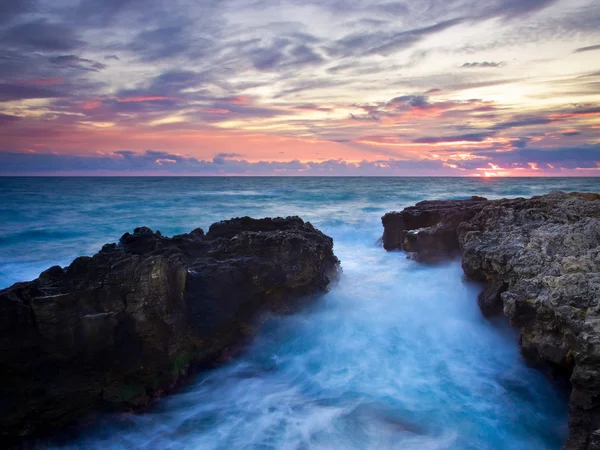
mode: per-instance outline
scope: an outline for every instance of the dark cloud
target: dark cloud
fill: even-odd
[[[127,13],[129,9],[137,3],[135,0],[104,0],[100,1],[94,0],[80,0],[76,7],[68,11],[67,18],[78,22],[86,26],[95,27],[105,27],[111,25],[119,15],[123,15]],[[157,2],[150,0],[145,0],[145,7],[142,11],[149,11],[156,10]]]
[[[20,118],[22,117],[7,114],[0,113],[0,127],[14,123],[22,119]]]
[[[506,130],[512,128],[517,128],[522,127],[533,126],[546,125],[552,123],[554,119],[544,116],[526,116],[514,120],[503,122],[497,124],[492,127],[493,130]]]
[[[338,159],[302,162],[296,160],[280,162],[274,161],[249,162],[245,160],[216,156],[211,160],[201,160],[168,152],[151,150],[141,153],[124,150],[109,155],[81,156],[50,153],[32,153],[0,152],[0,174],[28,174],[57,172],[64,173],[83,173],[92,174],[100,172],[122,173],[205,174],[248,174],[329,175],[376,175],[421,174],[453,175],[462,174],[461,170],[489,169],[491,163],[503,169],[530,168],[529,163],[534,163],[540,168],[557,172],[576,169],[596,169],[600,160],[600,144],[577,147],[567,147],[555,149],[520,149],[499,152],[490,150],[474,151],[478,158],[474,160],[453,160],[443,161],[436,159],[406,160],[390,159],[353,163]],[[447,165],[456,165],[456,170]]]
[[[572,131],[566,131],[559,133],[563,136],[565,136],[567,137],[580,135],[582,133],[579,131],[575,131],[576,130]]]
[[[411,142],[415,143],[430,144],[446,142],[482,142],[495,134],[492,132],[482,132],[480,133],[471,133],[460,135],[432,137],[423,137],[415,139]]]
[[[597,168],[600,161],[600,144],[594,144],[590,145],[584,145],[577,147],[565,147],[553,149],[533,148],[518,149],[508,152],[482,151],[474,152],[479,156],[484,157],[492,163],[506,167],[515,167],[519,165],[524,167],[529,163],[536,163],[540,168],[549,169],[549,165],[560,168],[567,169],[593,169]]]
[[[408,15],[410,12],[410,8],[406,3],[402,2],[388,2],[390,3],[385,3],[378,5],[374,7],[376,11],[380,11],[383,13],[392,15],[396,16]]]
[[[575,115],[585,115],[600,114],[600,107],[580,107],[573,110],[569,111],[570,114]]]
[[[289,37],[278,37],[269,43],[265,43],[261,40],[254,43],[247,51],[252,64],[258,71],[268,71],[284,69],[291,69],[319,64],[325,62],[325,58],[312,47],[316,38],[308,35],[299,34],[295,34]]]
[[[505,64],[502,62],[467,62],[469,63],[465,63],[460,67],[467,68],[495,68],[503,66]]]
[[[312,103],[309,103],[305,104],[298,104],[294,105],[294,109],[298,110],[315,111],[325,112],[329,112],[333,111],[333,108],[322,106]]]
[[[442,162],[434,160],[423,160],[415,161],[397,160],[363,161],[359,163],[351,163],[340,159],[332,160],[302,162],[295,160],[282,162],[272,161],[249,162],[245,160],[224,158],[216,156],[213,160],[201,160],[171,153],[151,150],[141,153],[124,150],[109,155],[91,156],[82,156],[47,153],[30,153],[0,152],[0,174],[27,174],[59,172],[64,173],[84,173],[92,175],[99,172],[128,173],[199,174],[250,174],[327,175],[393,175],[399,173],[414,173],[419,170],[429,174],[444,172],[453,173],[456,172],[445,167]]]
[[[50,87],[24,84],[10,83],[0,83],[0,102],[14,101],[21,100],[32,99],[55,98],[67,96],[66,94]]]
[[[278,46],[274,46],[274,47],[255,50],[251,56],[252,62],[255,68],[259,70],[268,70],[272,69],[282,63],[284,59],[284,53],[280,50]]]
[[[578,48],[573,52],[576,53],[586,52],[589,51],[600,50],[600,44],[599,45],[595,45],[584,47]]]
[[[390,100],[389,104],[393,105],[402,104],[418,109],[428,109],[434,106],[430,101],[428,97],[424,95],[406,95],[404,96],[400,96]]]
[[[213,163],[219,165],[223,165],[227,164],[229,159],[242,157],[244,155],[237,153],[230,153],[223,152],[219,153],[213,157]]]
[[[382,119],[378,116],[370,114],[364,115],[357,115],[352,113],[348,116],[351,120],[360,121],[369,121],[378,122]]]
[[[108,67],[104,64],[99,62],[84,58],[79,57],[75,55],[69,54],[71,55],[62,55],[51,57],[48,60],[53,64],[84,70],[94,71],[98,71]]]
[[[26,12],[31,11],[34,7],[36,2],[33,0],[3,0],[0,3],[0,24],[9,22]]]
[[[150,89],[154,89],[163,90],[168,93],[179,93],[181,90],[196,87],[200,84],[207,81],[212,80],[211,75],[205,72],[199,72],[188,70],[179,70],[175,69],[164,72],[152,79],[150,85]]]
[[[484,17],[503,17],[509,19],[513,19],[529,15],[546,8],[556,2],[558,0],[502,0],[499,5],[492,6],[484,13]]]
[[[115,60],[119,61],[121,59],[116,55],[107,55],[103,58],[106,60]]]
[[[511,140],[511,145],[515,148],[524,148],[530,143],[532,139],[528,137],[522,137],[515,139]]]
[[[336,57],[362,56],[377,55],[387,56],[397,51],[408,48],[425,38],[463,22],[463,18],[458,18],[440,22],[436,24],[424,27],[403,31],[396,32],[382,31],[355,33],[350,34],[335,42],[329,49],[329,54]]]
[[[168,59],[173,59],[184,54],[187,58],[200,58],[205,56],[212,48],[211,41],[207,39],[203,39],[200,45],[192,46],[189,27],[189,21],[184,21],[181,23],[142,31],[136,35],[134,39],[123,48],[132,53],[134,57],[142,61],[151,62]]]
[[[82,40],[78,38],[74,29],[64,24],[54,23],[49,22],[43,19],[32,21],[15,25],[5,30],[0,36],[0,48],[11,49],[22,49],[38,51],[71,51],[80,48],[85,44]]]
[[[410,94],[396,97],[387,102],[383,102],[367,104],[355,104],[350,106],[363,110],[366,114],[362,115],[354,113],[350,115],[350,119],[362,121],[379,121],[384,118],[400,124],[407,119],[415,119],[415,117],[446,117],[454,121],[481,118],[481,113],[487,113],[496,111],[496,106],[491,102],[485,102],[479,99],[432,101],[427,95],[419,94]],[[463,129],[470,130],[477,127],[467,126]],[[438,137],[431,138],[437,141]]]

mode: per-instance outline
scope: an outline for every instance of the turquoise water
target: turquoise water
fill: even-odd
[[[0,178],[0,287],[36,277],[43,269],[55,264],[67,265],[77,255],[95,253],[105,242],[115,242],[125,232],[143,224],[170,236],[226,218],[247,215],[256,217],[299,215],[334,238],[335,252],[342,262],[343,276],[330,292],[294,316],[269,318],[251,345],[235,360],[215,370],[197,376],[185,390],[163,400],[145,415],[108,415],[73,437],[45,442],[46,447],[74,448],[217,449],[559,449],[566,435],[567,402],[564,394],[520,360],[516,335],[505,325],[484,320],[476,305],[477,286],[463,280],[459,261],[433,267],[421,266],[398,252],[385,253],[377,242],[382,232],[380,215],[427,198],[465,198],[475,194],[493,198],[537,195],[556,189],[600,192],[600,179],[300,178]]]

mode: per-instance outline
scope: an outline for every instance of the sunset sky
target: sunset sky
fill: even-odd
[[[416,0],[402,2],[369,0],[136,0],[4,0],[0,1],[0,174],[325,175],[456,175],[461,176],[600,175],[600,2],[596,0]]]

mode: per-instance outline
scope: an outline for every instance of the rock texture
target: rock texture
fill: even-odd
[[[470,278],[483,282],[485,287],[478,300],[484,314],[490,315],[503,312],[519,331],[521,352],[530,361],[550,368],[556,374],[569,377],[572,387],[570,399],[569,436],[564,448],[570,450],[599,450],[600,444],[600,194],[590,194],[553,192],[548,195],[524,199],[486,201],[480,198],[463,201],[422,202],[399,213],[390,213],[383,216],[385,249],[399,248],[416,253],[418,259],[430,261],[449,256],[457,251],[461,254],[464,271]]]
[[[213,361],[251,332],[257,312],[292,306],[303,296],[325,290],[339,263],[332,250],[332,239],[296,217],[256,220],[245,217],[213,224],[206,235],[201,229],[169,238],[143,227],[122,236],[118,244],[108,244],[92,257],[78,257],[67,268],[51,267],[32,282],[18,283],[0,293],[0,439],[52,430],[94,409],[141,409],[154,397],[173,387],[192,364]]]
[[[487,203],[487,199],[480,197],[474,197],[465,201],[458,200],[442,201],[423,201],[413,207],[409,207],[400,212],[392,212],[385,214],[382,218],[384,228],[383,245],[386,250],[402,249],[414,253],[416,257],[424,261],[431,261],[457,254],[459,250],[457,235],[457,228],[463,222],[471,219]]]

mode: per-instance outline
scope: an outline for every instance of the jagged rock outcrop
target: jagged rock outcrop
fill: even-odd
[[[325,290],[337,269],[338,259],[333,255],[333,240],[297,217],[257,220],[245,217],[212,224],[206,236],[201,229],[169,238],[143,227],[122,236],[118,244],[108,244],[92,257],[78,257],[67,268],[51,267],[32,282],[18,283],[0,292],[0,439],[52,430],[94,409],[141,409],[154,397],[173,387],[192,364],[213,361],[251,332],[257,312],[291,307],[303,296]]]
[[[519,331],[521,352],[529,361],[549,368],[556,374],[569,377],[572,387],[570,399],[569,436],[564,449],[573,450],[600,450],[600,194],[589,194],[553,192],[545,196],[489,201],[481,200],[423,202],[400,213],[391,213],[384,216],[384,243],[388,249],[399,248],[417,252],[418,259],[430,261],[449,256],[457,249],[461,255],[464,271],[470,278],[484,283],[484,288],[477,301],[486,316],[503,312]]]
[[[400,212],[392,212],[385,214],[382,218],[384,229],[382,240],[385,250],[403,249],[413,253],[420,259],[424,261],[431,261],[450,256],[459,251],[457,235],[457,228],[461,223],[474,217],[488,201],[484,198],[475,196],[468,200],[428,201],[419,202],[416,206],[406,208]]]

